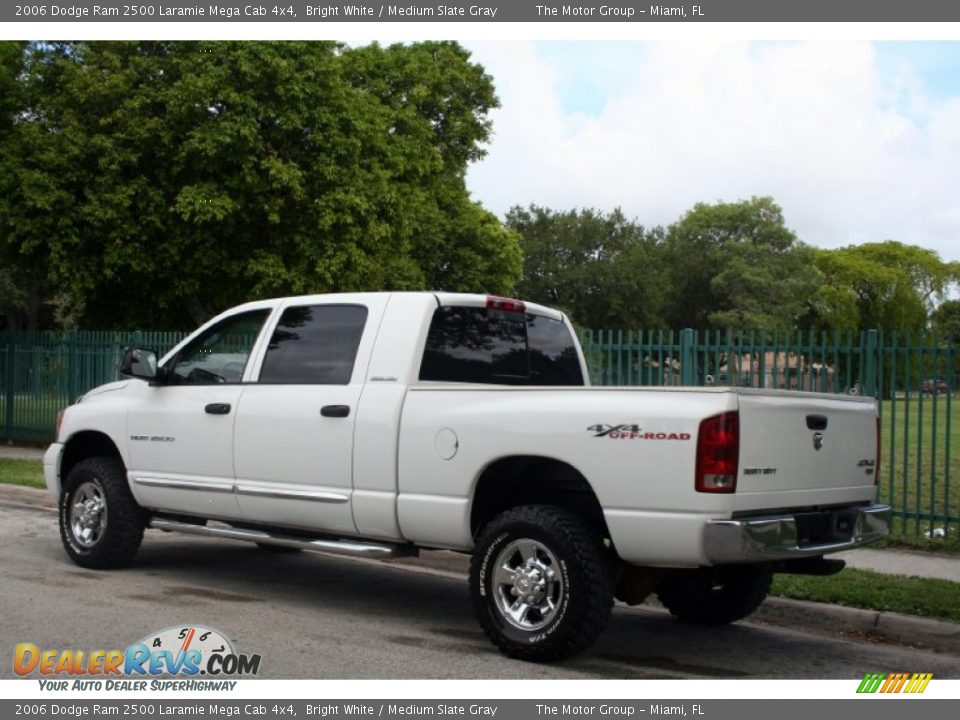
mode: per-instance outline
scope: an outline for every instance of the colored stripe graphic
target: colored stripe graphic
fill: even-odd
[[[919,694],[924,692],[932,677],[933,673],[893,673],[888,675],[883,673],[867,673],[864,677],[857,689],[856,693],[882,693],[886,694],[903,693]]]
[[[858,693],[873,693],[877,691],[881,683],[886,678],[885,674],[879,673],[869,673],[864,676],[863,680],[857,690]]]

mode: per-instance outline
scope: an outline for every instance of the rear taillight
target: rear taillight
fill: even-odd
[[[739,415],[734,411],[706,418],[700,423],[697,441],[695,487],[698,492],[723,493],[735,493],[738,469],[739,449]]]
[[[65,410],[61,410],[56,414],[55,429],[55,438],[59,439],[60,432],[65,412]]]

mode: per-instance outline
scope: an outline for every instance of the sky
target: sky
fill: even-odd
[[[475,198],[501,217],[511,206],[535,204],[559,210],[588,207],[606,211],[618,207],[644,226],[669,225],[698,202],[731,202],[756,196],[771,196],[782,206],[787,224],[805,243],[828,248],[892,239],[936,250],[946,260],[960,260],[960,42],[559,42],[474,42],[463,43],[493,78],[502,107],[492,113],[493,133],[486,158],[470,167],[466,181]]]

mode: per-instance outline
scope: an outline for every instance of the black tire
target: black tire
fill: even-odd
[[[485,526],[478,537],[470,568],[470,591],[476,617],[485,634],[507,656],[528,661],[549,662],[565,659],[583,650],[600,636],[609,618],[613,602],[613,592],[611,552],[604,546],[602,537],[575,514],[561,507],[532,505],[506,510]],[[509,619],[507,604],[512,602],[520,616]],[[506,566],[512,570],[495,579],[495,570]],[[530,590],[523,600],[517,596],[518,588]],[[513,567],[525,573],[519,585]],[[513,585],[504,577],[513,577]]]
[[[70,558],[78,565],[89,568],[104,569],[122,566],[133,558],[141,544],[146,520],[146,513],[135,501],[128,486],[125,469],[120,459],[106,457],[84,459],[72,468],[63,486],[59,502],[59,523],[62,542]]]
[[[662,604],[681,621],[698,625],[723,625],[745,618],[760,606],[768,594],[772,580],[772,571],[768,565],[737,565],[702,569],[694,571],[681,571],[665,580],[658,590],[658,596]]]

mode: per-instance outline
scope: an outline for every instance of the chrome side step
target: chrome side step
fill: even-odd
[[[275,533],[259,530],[220,525],[215,526],[194,524],[160,517],[152,517],[148,523],[148,527],[165,531],[170,531],[202,536],[255,542],[267,545],[273,545],[340,555],[378,559],[417,556],[418,552],[416,546],[399,544],[382,544],[363,541],[345,540],[313,539]]]

